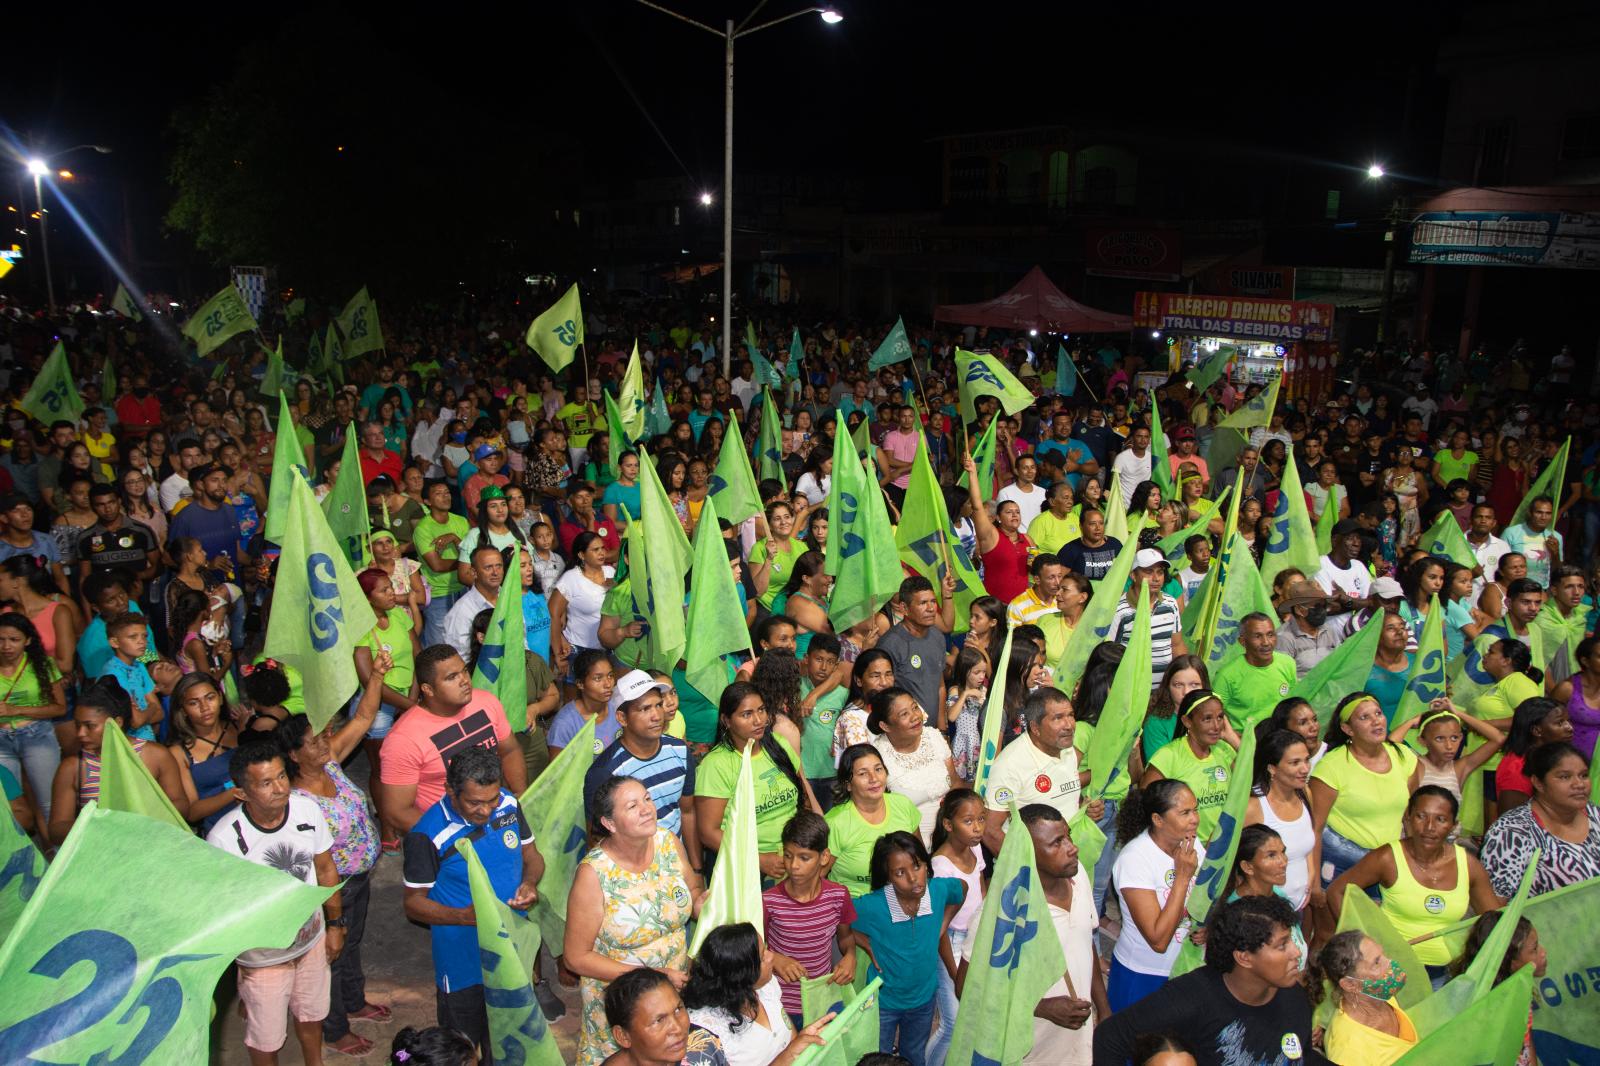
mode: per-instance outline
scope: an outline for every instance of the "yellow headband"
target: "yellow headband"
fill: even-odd
[[[1353,698],[1339,711],[1339,718],[1341,722],[1348,722],[1356,708],[1360,707],[1364,702],[1376,700],[1369,694],[1363,693],[1357,698]]]
[[[1432,722],[1444,718],[1448,718],[1456,721],[1458,725],[1462,725],[1463,723],[1460,717],[1452,711],[1448,710],[1443,710],[1424,717],[1421,720],[1418,725],[1419,732],[1427,727]]]

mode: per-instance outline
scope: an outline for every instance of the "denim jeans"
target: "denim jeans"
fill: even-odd
[[[913,1066],[926,1066],[926,1051],[932,1024],[936,996],[920,1007],[895,1011],[879,1005],[880,1052],[897,1054],[904,1058]]]
[[[943,1066],[952,1040],[958,1003],[953,981],[941,962],[937,971],[938,985],[935,1000],[938,1013],[938,1026],[929,1044],[926,1056],[927,1066]],[[948,934],[953,956],[959,965],[963,945],[971,931],[951,929]]]
[[[1329,827],[1325,827],[1321,836],[1322,882],[1324,889],[1367,854],[1369,849],[1364,848],[1338,833]]]
[[[1095,824],[1106,835],[1106,842],[1093,872],[1093,896],[1098,913],[1103,913],[1113,865],[1120,851],[1120,847],[1116,842],[1116,826],[1120,803],[1120,799],[1105,799],[1103,816]]]
[[[443,596],[437,596],[425,605],[423,610],[424,620],[422,643],[424,648],[445,642],[444,630],[446,618],[450,609],[459,598],[463,591],[459,591]]]
[[[0,763],[21,782],[24,774],[32,788],[42,824],[48,824],[50,816],[53,780],[61,759],[61,751],[51,721],[30,721],[15,728],[0,728]]]

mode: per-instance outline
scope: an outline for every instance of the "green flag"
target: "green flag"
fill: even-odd
[[[1540,979],[1532,1025],[1540,1063],[1600,1061],[1600,1019],[1593,1001],[1595,976],[1590,972],[1600,954],[1600,924],[1593,919],[1600,904],[1600,877],[1570,885],[1531,899],[1522,913],[1537,929],[1548,956],[1547,977]]]
[[[710,491],[708,497],[717,500],[717,512],[736,526],[762,511],[761,501],[749,456],[745,448],[736,415],[731,417],[731,422],[721,444],[716,467],[709,481]]]
[[[513,731],[521,734],[527,727],[527,684],[525,628],[521,593],[521,546],[513,542],[512,558],[506,565],[506,577],[499,594],[473,670],[472,680],[473,686],[493,693],[503,706]]]
[[[1331,491],[1315,525],[1315,539],[1317,552],[1322,556],[1331,553],[1333,531],[1339,520],[1339,509]]]
[[[1020,1063],[1033,1047],[1033,1010],[1066,970],[1066,962],[1044,892],[1038,881],[1032,837],[1013,804],[1002,846],[998,855],[976,927],[969,932],[974,942],[947,1062],[955,1064]]]
[[[108,353],[103,362],[100,386],[101,400],[102,405],[109,406],[115,402],[118,394],[118,383],[116,367],[109,353]]]
[[[1224,372],[1237,354],[1237,347],[1230,345],[1221,345],[1212,353],[1202,353],[1201,358],[1186,373],[1186,379],[1193,386],[1195,397],[1201,396]]]
[[[577,345],[584,344],[584,327],[578,286],[574,283],[558,301],[533,321],[526,334],[526,342],[553,371],[563,370],[573,361]]]
[[[773,479],[783,485],[786,493],[788,487],[782,463],[782,423],[770,390],[764,388],[756,452],[756,468],[762,480]]]
[[[1219,608],[1209,644],[1204,651],[1209,671],[1213,674],[1226,662],[1244,653],[1238,642],[1238,632],[1241,620],[1250,613],[1261,612],[1275,620],[1276,611],[1251,554],[1235,529],[1231,534],[1221,562],[1214,564],[1208,578],[1214,570],[1223,582]]]
[[[931,581],[942,603],[944,575],[953,570],[956,580],[955,609],[957,633],[966,631],[971,600],[986,594],[980,578],[954,532],[943,495],[929,460],[925,438],[919,433],[919,441],[895,538],[901,562]]]
[[[280,412],[275,428],[274,458],[269,488],[269,504],[263,519],[263,534],[269,542],[281,545],[292,492],[293,472],[297,470],[308,483],[311,475],[306,466],[306,456],[297,436],[287,393],[280,393]]]
[[[863,1057],[876,1053],[880,1045],[879,1006],[882,978],[878,976],[858,992],[835,1018],[825,1026],[821,1033],[823,1044],[806,1047],[794,1060],[794,1066],[855,1066]]]
[[[1376,612],[1354,635],[1348,637],[1333,651],[1296,683],[1291,695],[1307,700],[1317,712],[1320,729],[1325,729],[1338,702],[1348,695],[1365,689],[1374,662],[1383,625],[1384,612]]]
[[[714,707],[728,683],[725,656],[740,652],[749,653],[753,650],[727,552],[726,542],[720,532],[715,501],[707,496],[696,529],[689,601],[685,615],[686,645],[684,653],[685,675],[691,685]]]
[[[620,386],[617,404],[622,424],[630,442],[635,442],[645,437],[648,414],[648,395],[644,385],[638,348],[636,340]]]
[[[326,332],[326,339],[323,348],[323,366],[329,375],[330,395],[332,379],[335,375],[342,381],[342,364],[346,357],[344,342],[335,323],[330,322]]]
[[[1143,527],[1146,515],[1140,514],[1136,519],[1132,533],[1124,543],[1108,571],[1094,586],[1094,593],[1069,637],[1053,676],[1053,685],[1071,696],[1084,672],[1090,654],[1097,645],[1108,638],[1118,605],[1123,598],[1138,548],[1138,533]]]
[[[1443,633],[1444,607],[1436,594],[1426,616],[1407,680],[1392,721],[1400,723],[1425,713],[1431,702],[1446,696],[1446,651]]]
[[[510,1061],[532,1066],[565,1066],[530,983],[541,940],[539,924],[498,897],[474,846],[459,838],[454,847],[466,864],[479,949],[490,1041],[498,1061]],[[552,945],[559,955],[561,945]]]
[[[259,390],[260,394],[269,396],[281,394],[284,390],[284,361],[281,335],[274,351],[269,351],[266,369]]]
[[[1275,409],[1283,374],[1273,377],[1269,386],[1234,412],[1220,421],[1217,426],[1245,431],[1260,426],[1267,426]]]
[[[1559,514],[1562,491],[1566,488],[1566,473],[1571,443],[1569,436],[1523,497],[1508,526],[1523,524],[1534,500],[1541,496],[1549,496],[1553,502],[1553,514]]]
[[[265,645],[266,653],[294,667],[302,674],[306,714],[319,731],[347,702],[360,685],[353,658],[355,644],[373,629],[377,620],[348,563],[343,544],[336,538],[306,481],[290,472],[292,486]]]
[[[683,597],[692,558],[691,547],[652,462],[641,462],[641,515],[638,522],[644,537],[638,541],[639,551],[629,551],[630,579],[636,601],[642,604],[649,619],[646,637],[648,667],[670,672],[683,657],[686,639]],[[646,542],[649,546],[648,562],[644,573],[634,567],[641,564]]]
[[[591,717],[519,798],[519,804],[545,860],[545,870],[537,886],[538,898],[533,909],[545,942],[558,954],[563,943],[569,893],[578,864],[589,846],[584,810],[583,781],[596,753],[595,720]]]
[[[608,451],[608,466],[612,476],[617,477],[620,470],[620,461],[622,453],[632,449],[632,442],[623,423],[621,412],[610,392],[604,392],[603,397],[606,413],[609,446]],[[629,515],[629,520],[638,517]]]
[[[855,990],[849,985],[837,985],[828,974],[817,978],[803,978],[799,983],[802,1006],[801,1012],[803,1024],[808,1025],[829,1013],[839,1014],[843,1012],[849,999],[855,995]]]
[[[1034,395],[1007,368],[999,356],[989,353],[972,353],[957,349],[955,359],[959,389],[961,415],[964,424],[976,420],[975,401],[978,396],[989,395],[997,397],[1007,414],[1014,414],[1034,404]]]
[[[651,621],[646,598],[636,598],[634,576],[638,575],[638,587],[647,593],[649,568],[643,547],[645,536],[642,522],[629,522],[622,534],[623,549],[619,560],[615,582],[603,597],[601,614],[618,618],[621,625],[626,628],[636,622],[642,626],[642,636],[626,637],[612,651],[613,658],[631,668],[641,668],[650,657],[648,647],[648,632]]]
[[[724,816],[723,850],[719,854],[689,948],[690,955],[697,955],[709,931],[723,925],[749,921],[758,932],[764,929],[756,818],[757,814],[750,749],[752,742],[741,752],[741,766],[732,799]]]
[[[168,824],[185,832],[192,831],[186,819],[181,815],[116,723],[108,723],[102,738],[100,803],[104,809],[122,811],[142,815]]]
[[[1230,485],[1224,489],[1216,500],[1201,501],[1194,510],[1195,517],[1189,525],[1158,541],[1157,547],[1170,562],[1180,562],[1186,558],[1185,545],[1191,536],[1207,533],[1210,522],[1225,504],[1234,487]]]
[[[1474,553],[1453,514],[1449,509],[1440,510],[1438,518],[1421,536],[1418,546],[1432,555],[1445,558],[1471,570],[1479,565]]]
[[[981,730],[979,760],[974,774],[973,789],[981,796],[987,797],[987,782],[995,759],[1000,749],[1005,716],[1005,681],[1006,665],[1010,662],[1015,627],[1008,627],[998,663],[991,664],[991,680],[984,709],[981,716]]]
[[[15,926],[44,875],[46,864],[43,856],[8,810],[0,811],[0,945]]]
[[[995,467],[996,429],[999,419],[993,418],[978,439],[972,453],[977,472],[981,499],[993,499],[998,491],[995,481]],[[968,475],[963,471],[958,480],[958,486],[964,488],[968,487]]]
[[[1158,403],[1154,391],[1150,389],[1151,478],[1160,489],[1163,501],[1177,498],[1178,494],[1175,484]],[[1114,494],[1114,499],[1120,499],[1120,490]],[[1123,506],[1127,507],[1127,501],[1123,501]]]
[[[1104,498],[1105,508],[1102,513],[1105,521],[1103,534],[1120,543],[1128,540],[1128,508],[1122,503],[1120,491],[1114,486],[1110,494]]]
[[[286,305],[284,314],[286,322],[293,323],[304,317],[307,304],[305,297],[297,297]]]
[[[802,370],[802,364],[804,357],[804,345],[797,326],[793,327],[788,362],[785,369],[785,373],[792,383],[799,386]]]
[[[352,421],[347,427],[339,472],[332,489],[321,501],[321,509],[348,565],[355,570],[364,568],[371,557],[369,541],[371,525],[361,467],[359,444],[356,425]]]
[[[1104,798],[1120,776],[1126,776],[1129,755],[1139,735],[1152,686],[1152,657],[1150,640],[1151,610],[1150,596],[1142,593],[1138,598],[1134,620],[1124,655],[1117,667],[1104,706],[1105,710],[1096,724],[1084,758],[1084,765],[1090,772],[1089,799]]]
[[[869,467],[875,467],[875,461],[874,448],[871,441],[869,420],[864,416],[857,424],[855,428],[849,431],[849,435],[858,452]],[[836,426],[836,435],[845,428],[842,424]]]
[[[308,372],[321,369],[324,361],[323,341],[322,336],[318,331],[312,330],[309,335],[305,365]]]
[[[866,470],[846,436],[835,433],[833,470],[827,501],[829,532],[825,553],[825,571],[836,578],[827,611],[835,631],[842,632],[874,614],[898,592],[903,573],[882,490]]]
[[[762,351],[756,339],[753,322],[747,320],[745,339],[748,353],[753,365],[752,379],[755,384],[764,388],[782,388],[782,377]]]
[[[376,304],[364,286],[351,299],[337,317],[336,321],[345,341],[344,359],[354,359],[368,352],[383,349],[385,345],[379,322]]]
[[[902,317],[897,317],[896,322],[882,341],[874,351],[867,364],[869,370],[875,370],[913,358],[913,351]]]
[[[1274,507],[1268,540],[1262,553],[1261,576],[1269,588],[1278,574],[1287,568],[1297,568],[1310,579],[1320,569],[1321,561],[1296,462],[1285,462],[1280,490]]]
[[[144,316],[123,284],[119,283],[110,305],[113,310],[124,317],[136,322],[141,321]]]
[[[1396,1061],[1396,1066],[1432,1066],[1447,1062],[1453,1066],[1500,1066],[1517,1062],[1525,1041],[1529,1017],[1529,1004],[1534,998],[1534,979],[1532,966],[1525,966],[1492,989],[1468,1014],[1452,1014],[1432,1033],[1423,1034],[1419,1025],[1419,1042]],[[1542,1063],[1595,1062],[1594,1058],[1569,1058],[1564,1052],[1559,1059],[1548,1055],[1540,1044],[1538,1061]]]
[[[230,282],[195,313],[184,326],[182,332],[197,345],[198,355],[203,358],[236,334],[258,330],[257,324],[234,284]]]
[[[18,406],[47,427],[54,421],[63,420],[75,423],[81,418],[84,406],[75,384],[70,366],[63,344],[58,341]]]
[[[185,832],[131,813],[103,809],[94,801],[86,804],[0,952],[0,1058],[9,1063],[201,1063],[209,1060],[214,987],[241,952],[265,946],[288,946],[333,890],[308,884],[282,871],[233,856]],[[247,906],[197,905],[197,901],[249,901]]]
[[[1064,397],[1072,397],[1076,391],[1078,374],[1074,363],[1070,355],[1062,344],[1058,343],[1058,349],[1056,355],[1056,379],[1054,385],[1054,389],[1057,394]]]
[[[657,379],[646,419],[646,436],[651,437],[667,434],[671,428],[672,420],[659,379]]]

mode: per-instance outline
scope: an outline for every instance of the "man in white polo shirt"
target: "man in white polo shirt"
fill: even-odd
[[[1077,754],[1072,745],[1077,723],[1070,700],[1062,692],[1046,685],[1030,694],[1021,709],[1027,732],[1004,747],[994,761],[986,784],[986,822],[984,843],[997,853],[1002,843],[1011,805],[1014,801],[1019,808],[1031,803],[1043,803],[1055,808],[1069,821],[1077,812],[1085,775],[1080,774]],[[1103,801],[1096,800],[1086,805],[1088,816],[1097,820],[1103,812]]]

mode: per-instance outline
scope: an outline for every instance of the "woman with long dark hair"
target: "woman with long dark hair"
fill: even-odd
[[[1281,842],[1285,856],[1285,876],[1282,893],[1298,913],[1310,904],[1320,904],[1323,893],[1319,874],[1320,849],[1313,819],[1309,788],[1311,765],[1307,741],[1298,734],[1285,729],[1277,729],[1258,734],[1251,797],[1247,803],[1244,821],[1246,827],[1261,825],[1273,832]]]
[[[833,751],[836,761],[845,749],[855,744],[870,744],[873,738],[867,727],[870,700],[873,696],[895,684],[892,658],[884,650],[873,648],[862,651],[852,666],[851,682],[845,706],[841,711],[836,725]]]
[[[1196,839],[1199,809],[1193,791],[1181,780],[1163,777],[1141,788],[1120,810],[1118,839],[1123,845],[1112,874],[1123,916],[1123,927],[1113,954],[1107,992],[1112,1011],[1121,1011],[1164,985],[1190,929],[1185,903],[1203,853]]]
[[[225,695],[214,678],[204,672],[182,676],[174,688],[170,700],[171,727],[176,740],[166,748],[182,771],[181,780],[190,803],[189,818],[206,833],[236,802],[228,786],[230,778],[229,757],[239,741],[238,729]]]
[[[772,977],[772,952],[765,947],[755,927],[746,921],[717,927],[706,937],[690,967],[688,980],[682,994],[692,1022],[717,1035],[729,1066],[789,1066],[807,1046],[821,1044],[820,1032],[827,1020],[820,1019],[796,1033],[783,1008],[780,983]]]

